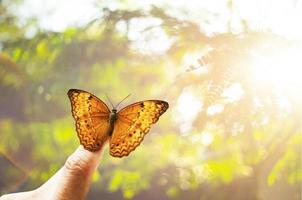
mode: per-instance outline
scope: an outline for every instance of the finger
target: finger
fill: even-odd
[[[96,152],[91,152],[87,150],[81,146],[70,156],[69,156],[62,169],[57,172],[54,179],[56,182],[56,186],[54,191],[55,197],[54,199],[71,199],[69,200],[78,199],[84,199],[88,191],[91,180],[91,177],[94,171],[97,167],[99,163],[102,152],[102,148]],[[50,180],[50,183],[54,181]]]
[[[26,192],[22,192],[9,194],[4,195],[0,197],[0,200],[27,200],[32,199],[30,200],[40,199],[38,198],[37,197],[37,193],[34,191],[30,191]]]

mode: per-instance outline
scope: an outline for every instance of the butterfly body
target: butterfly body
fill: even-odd
[[[105,103],[91,93],[82,90],[74,89],[69,89],[68,94],[70,99],[72,110],[72,114],[76,122],[76,128],[80,142],[84,147],[86,149],[92,151],[96,151],[100,149],[103,143],[109,140],[110,146],[110,154],[115,157],[121,157],[129,155],[142,141],[144,137],[149,131],[152,124],[156,123],[161,115],[167,110],[169,106],[167,102],[159,100],[147,100],[134,103],[118,111],[114,108],[110,111]]]
[[[111,136],[114,128],[114,125],[118,117],[117,111],[116,109],[112,109],[112,110],[109,116],[109,122],[110,126],[108,131],[108,135]]]

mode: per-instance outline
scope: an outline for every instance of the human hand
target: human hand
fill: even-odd
[[[101,156],[103,148],[96,152],[91,152],[83,148],[81,145],[73,154],[69,156],[64,165],[57,173],[46,182],[38,188],[32,191],[25,192],[15,193],[4,195],[0,198],[0,200],[39,200],[43,199],[52,200],[84,200],[89,189],[91,181],[91,177],[94,171],[98,166]]]

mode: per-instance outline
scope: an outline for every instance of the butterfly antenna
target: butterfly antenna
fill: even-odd
[[[114,108],[115,108],[113,104],[107,94],[105,94],[110,103],[113,109]]]
[[[126,99],[132,94],[129,94],[117,104],[116,108]]]

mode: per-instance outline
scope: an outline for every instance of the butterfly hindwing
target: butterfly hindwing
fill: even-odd
[[[110,139],[110,154],[115,157],[121,157],[126,156],[136,148],[142,141],[144,137],[149,131],[152,124],[156,123],[161,115],[167,110],[169,106],[167,102],[158,100],[146,100],[148,101],[143,101],[132,104],[124,108],[118,113],[118,117],[115,123],[114,128],[112,135]]]
[[[75,120],[76,124],[76,130],[81,143],[84,147],[86,149],[91,151],[95,151],[99,150],[103,143],[109,138],[108,131],[110,127],[109,120],[110,111],[106,104],[99,99],[95,96],[85,91],[74,89],[69,89],[68,94],[71,104],[72,110],[72,114]]]

